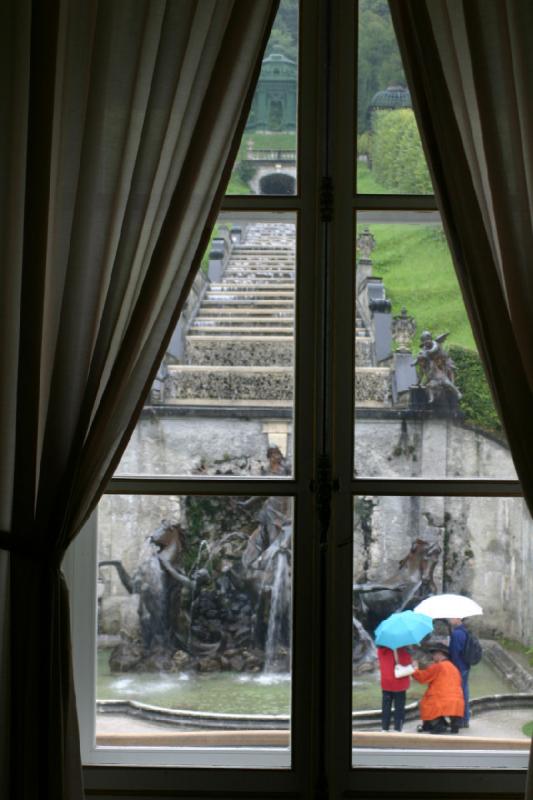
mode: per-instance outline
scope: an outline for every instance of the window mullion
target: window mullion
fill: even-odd
[[[517,480],[494,480],[484,479],[480,480],[464,479],[423,479],[419,478],[409,479],[362,478],[353,480],[351,484],[351,490],[353,494],[366,495],[408,495],[427,496],[435,495],[442,496],[485,496],[522,497],[522,490],[520,484]]]

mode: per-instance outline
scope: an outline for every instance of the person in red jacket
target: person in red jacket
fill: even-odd
[[[394,704],[394,729],[398,732],[402,731],[405,715],[406,691],[409,687],[411,679],[407,676],[399,678],[395,677],[395,666],[399,664],[404,666],[412,664],[412,660],[408,651],[404,647],[394,650],[380,646],[377,649],[381,677],[382,699],[382,729],[387,732],[390,727],[392,707]]]

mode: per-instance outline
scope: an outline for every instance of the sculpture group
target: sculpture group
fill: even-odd
[[[100,569],[114,567],[126,591],[137,598],[137,634],[124,635],[111,654],[110,665],[114,671],[219,671],[284,672],[290,669],[292,543],[292,500],[288,497],[225,498],[225,530],[203,536],[187,528],[187,507],[184,515],[185,525],[166,519],[148,537],[148,552],[130,575],[119,560],[100,560]],[[353,584],[353,648],[354,670],[361,671],[373,667],[375,655],[371,634],[380,621],[396,610],[410,608],[436,590],[433,574],[442,550],[437,544],[417,538],[395,571],[381,581],[371,581],[364,576]],[[198,520],[202,513],[209,513],[215,530],[220,517],[217,499],[190,498],[189,519]],[[287,474],[287,466],[278,448],[269,448],[269,474]]]

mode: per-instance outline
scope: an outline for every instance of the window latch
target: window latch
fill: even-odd
[[[334,196],[333,181],[330,176],[323,176],[320,181],[320,213],[321,221],[327,223],[332,221],[334,208]]]
[[[332,470],[330,457],[327,453],[323,453],[318,456],[317,472],[316,479],[312,480],[310,486],[311,491],[315,494],[316,500],[316,507],[319,521],[320,533],[320,540],[321,544],[326,544],[331,515],[331,502],[333,493],[338,492],[340,487],[338,478],[332,478]]]

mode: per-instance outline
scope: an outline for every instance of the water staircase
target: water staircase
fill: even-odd
[[[295,254],[296,232],[294,224],[280,223],[254,223],[243,227],[242,240],[232,247],[225,269],[219,281],[209,283],[198,309],[190,322],[185,338],[185,356],[182,363],[169,365],[165,388],[165,402],[176,406],[215,407],[291,408],[293,392],[295,302]],[[362,317],[358,315],[355,328],[356,361],[357,365],[356,395],[358,404],[376,397],[383,402],[389,394],[390,369],[377,367],[375,360],[373,334]]]

